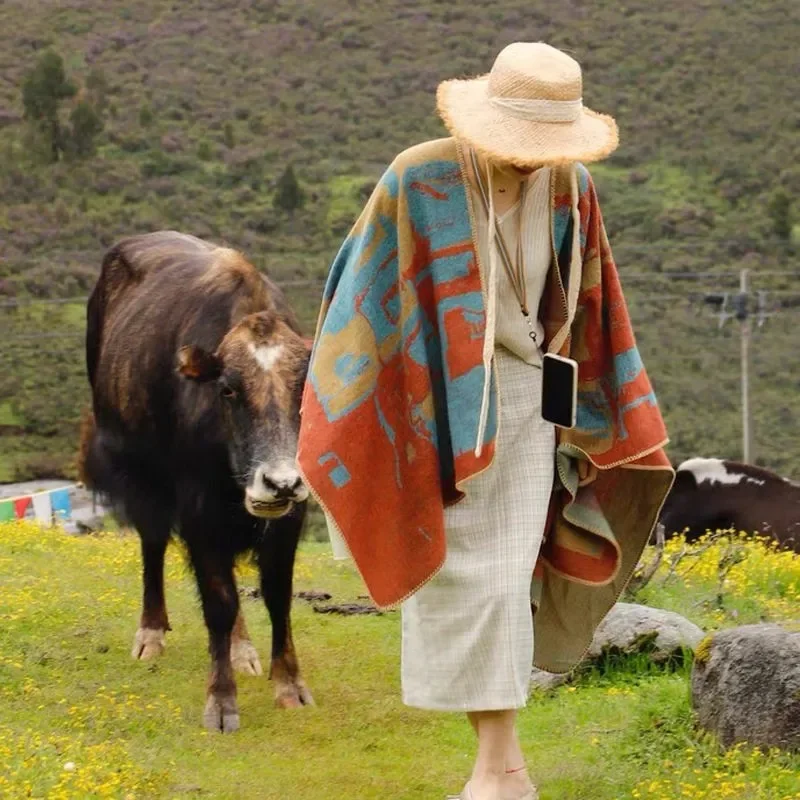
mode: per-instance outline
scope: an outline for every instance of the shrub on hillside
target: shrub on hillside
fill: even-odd
[[[138,118],[140,126],[144,128],[150,127],[153,123],[155,118],[153,110],[149,105],[145,104],[140,107]]]
[[[194,166],[191,161],[185,158],[175,157],[169,155],[159,150],[155,150],[142,164],[140,170],[142,178],[162,177],[179,175],[192,170]]]
[[[291,213],[301,208],[305,202],[305,196],[294,173],[293,166],[289,163],[277,183],[274,199],[274,204],[279,209]]]
[[[49,454],[36,454],[28,457],[15,466],[14,481],[44,480],[63,478],[67,477],[67,469],[63,458]]]
[[[53,51],[46,51],[27,75],[22,86],[22,99],[25,112],[25,117],[31,128],[30,146],[34,151],[39,152],[48,160],[56,162],[60,159],[65,149],[65,137],[59,113],[61,102],[65,99],[74,96],[78,88],[67,79],[63,58]]]
[[[103,131],[104,125],[99,113],[88,101],[83,100],[75,106],[70,115],[71,132],[67,149],[68,154],[80,158],[88,157],[94,154],[96,147],[96,137]]]

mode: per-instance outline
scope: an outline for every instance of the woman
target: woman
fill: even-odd
[[[404,703],[425,709],[466,712],[478,738],[477,759],[461,797],[473,800],[529,800],[536,795],[516,733],[516,713],[526,702],[531,664],[563,674],[580,661],[599,622],[619,597],[651,532],[674,475],[663,451],[667,436],[647,375],[638,355],[591,179],[582,163],[608,156],[618,143],[615,121],[583,108],[581,67],[567,55],[542,43],[516,43],[501,51],[488,77],[441,84],[437,107],[453,138],[424,143],[395,158],[334,261],[326,289],[303,406],[298,458],[308,485],[324,509],[334,537],[341,537],[378,606],[402,605],[402,679]],[[549,351],[578,361],[577,426],[556,429],[541,417],[542,357]]]

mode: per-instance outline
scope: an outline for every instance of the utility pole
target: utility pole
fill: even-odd
[[[740,321],[741,345],[741,400],[742,422],[742,439],[743,463],[751,464],[751,452],[752,446],[749,383],[750,363],[749,355],[751,330],[750,317],[748,311],[749,277],[747,269],[742,269],[740,275],[740,301],[737,305],[737,312],[742,309],[736,316]]]
[[[750,344],[752,331],[751,318],[755,312],[759,329],[771,314],[767,312],[766,298],[767,292],[758,291],[758,301],[756,310],[751,310],[750,296],[749,271],[743,268],[740,272],[740,284],[738,294],[723,293],[709,294],[705,295],[705,303],[716,306],[720,329],[730,318],[736,318],[740,323],[741,357],[740,377],[741,381],[742,449],[742,459],[744,463],[751,463],[753,458],[752,447],[752,422],[750,406]]]

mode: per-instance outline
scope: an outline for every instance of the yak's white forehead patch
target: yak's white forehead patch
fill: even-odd
[[[266,371],[270,371],[275,365],[282,355],[284,348],[283,344],[271,345],[256,345],[251,343],[249,346],[251,352],[261,367]]]
[[[760,485],[764,485],[765,481],[747,475],[739,472],[730,471],[723,460],[716,458],[692,458],[679,465],[678,471],[691,472],[694,476],[698,485],[703,482],[733,485],[740,484],[744,482]]]

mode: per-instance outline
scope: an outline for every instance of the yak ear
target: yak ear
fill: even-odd
[[[223,365],[221,360],[215,355],[195,345],[181,347],[177,356],[178,372],[185,378],[199,382],[206,382],[218,379],[222,373]]]

